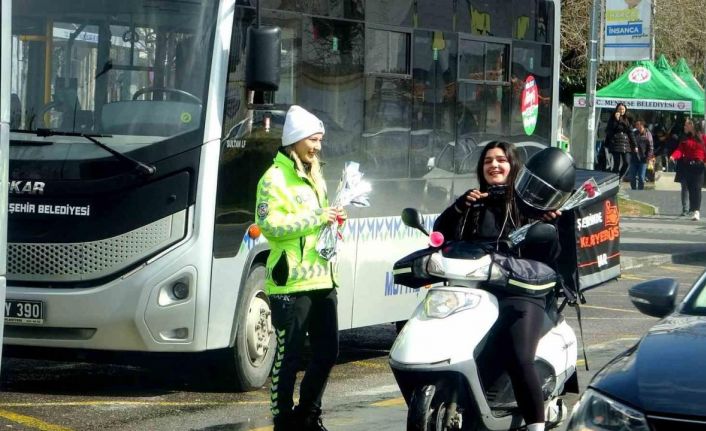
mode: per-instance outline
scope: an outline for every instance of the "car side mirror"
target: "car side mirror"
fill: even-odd
[[[430,157],[427,162],[427,168],[428,170],[432,170],[435,166],[435,157]]]
[[[628,292],[633,305],[642,313],[650,316],[662,318],[673,312],[676,307],[676,300],[678,289],[678,282],[672,278],[662,278],[648,281],[637,284],[630,288]]]

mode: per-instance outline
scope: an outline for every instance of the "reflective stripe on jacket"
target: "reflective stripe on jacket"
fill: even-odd
[[[260,179],[257,189],[256,216],[257,223],[270,245],[271,249],[266,265],[267,271],[265,289],[267,294],[287,294],[296,292],[332,288],[335,284],[330,263],[321,257],[315,248],[318,235],[328,220],[322,208],[328,206],[327,196],[318,196],[308,179],[298,174],[293,160],[281,153],[277,153],[273,164]]]

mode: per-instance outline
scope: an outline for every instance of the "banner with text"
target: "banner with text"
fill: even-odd
[[[648,60],[652,59],[652,0],[605,0],[603,57],[603,61],[627,61]]]
[[[618,103],[625,104],[628,110],[656,110],[669,111],[688,112],[692,111],[692,102],[685,100],[668,100],[646,99],[631,99],[607,97],[596,97],[595,108],[615,108]],[[587,107],[587,100],[585,95],[582,94],[574,96],[574,106],[581,108]]]
[[[620,263],[619,241],[620,235],[620,229],[619,224],[620,216],[615,196],[606,199],[576,210],[576,230],[577,264],[580,288],[585,288],[616,277],[619,273]]]

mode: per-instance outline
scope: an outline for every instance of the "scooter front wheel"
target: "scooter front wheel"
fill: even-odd
[[[407,431],[446,431],[451,429],[445,426],[446,404],[441,396],[437,392],[437,388],[433,385],[426,385],[415,389],[412,394],[410,401],[407,419]]]

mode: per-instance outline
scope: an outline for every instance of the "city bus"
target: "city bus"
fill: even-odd
[[[10,105],[9,101],[10,87],[8,79],[9,75],[10,55],[10,10],[11,4],[10,0],[0,0],[0,190],[6,190],[8,178],[8,158]],[[0,197],[0,301],[4,302],[6,286],[6,282],[7,218],[7,194],[1,192]],[[0,339],[2,338],[4,325],[4,321],[0,321]],[[2,344],[0,344],[0,361],[2,358]]]
[[[426,243],[418,233],[402,225],[398,215],[405,206],[422,210],[428,225],[459,194],[474,185],[478,152],[487,141],[502,138],[516,143],[524,158],[556,141],[558,95],[560,2],[548,0],[339,0],[335,1],[247,0],[13,0],[12,5],[11,65],[2,69],[2,83],[10,82],[10,136],[8,261],[4,343],[11,346],[89,351],[194,353],[210,351],[222,379],[241,391],[264,385],[270,370],[274,348],[268,299],[263,290],[268,244],[253,228],[258,177],[269,167],[280,143],[284,113],[293,103],[303,106],[324,121],[326,132],[322,153],[329,192],[334,194],[344,163],[354,161],[372,185],[369,208],[350,208],[339,254],[339,323],[341,330],[406,320],[425,293],[395,285],[391,273],[393,261]],[[279,28],[279,86],[259,103],[245,85],[248,29],[257,24]]]

